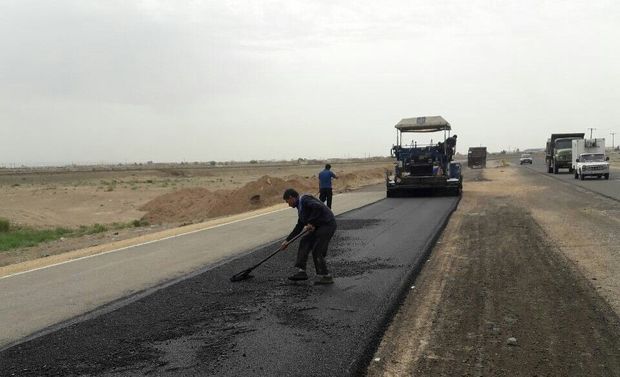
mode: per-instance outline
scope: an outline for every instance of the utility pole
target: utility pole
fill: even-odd
[[[614,139],[614,135],[615,137],[616,132],[610,132],[610,133],[612,137],[612,150],[616,149],[615,148]]]
[[[590,139],[592,139],[592,134],[593,130],[597,130],[594,128],[588,128],[589,131],[590,129]]]

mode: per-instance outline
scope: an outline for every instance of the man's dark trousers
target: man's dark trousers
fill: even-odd
[[[319,195],[319,199],[321,202],[326,203],[326,206],[331,209],[332,200],[333,192],[332,188],[320,188]]]
[[[317,275],[326,275],[329,273],[327,267],[325,259],[330,241],[336,230],[336,223],[334,220],[333,222],[319,227],[312,232],[302,237],[300,241],[297,257],[297,261],[295,265],[297,267],[305,270],[308,257],[311,251]]]

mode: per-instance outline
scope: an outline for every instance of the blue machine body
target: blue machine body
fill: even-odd
[[[454,150],[447,146],[446,139],[451,129],[450,125],[441,117],[422,117],[418,118],[407,118],[402,120],[396,125],[397,131],[397,144],[392,147],[391,154],[395,159],[394,175],[386,174],[387,197],[416,191],[445,192],[460,195],[462,187],[461,164],[453,161]],[[418,133],[443,132],[443,141],[432,144],[421,145],[414,141],[409,145],[402,145],[402,137],[405,132]]]

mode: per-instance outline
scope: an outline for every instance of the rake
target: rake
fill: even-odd
[[[260,265],[268,260],[282,250],[281,245],[278,249],[255,265],[247,269],[232,276],[230,279],[231,282],[236,282],[245,280],[249,279],[254,276],[249,274]],[[289,244],[306,234],[309,232],[305,230],[290,240]]]

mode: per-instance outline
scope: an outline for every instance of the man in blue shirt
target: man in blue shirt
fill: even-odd
[[[319,197],[320,201],[326,203],[327,207],[331,209],[332,199],[333,194],[332,187],[332,179],[336,179],[338,178],[331,170],[331,165],[326,163],[325,169],[320,172],[318,176],[319,180]]]

